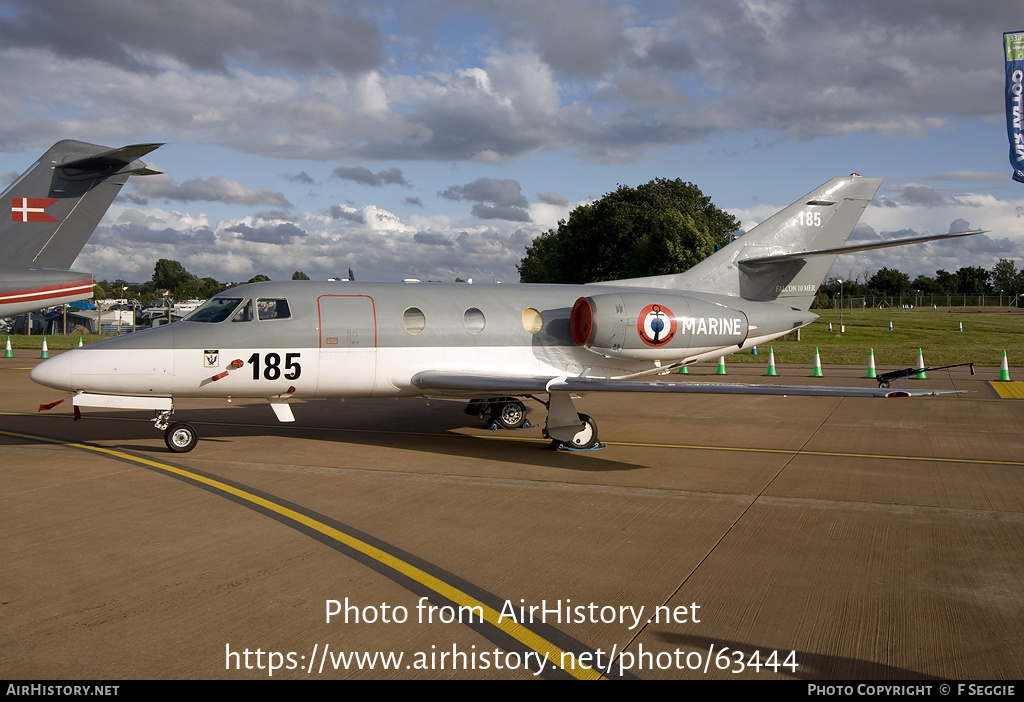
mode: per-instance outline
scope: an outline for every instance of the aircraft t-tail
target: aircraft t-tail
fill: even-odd
[[[93,297],[93,275],[68,270],[129,176],[157,174],[139,159],[162,144],[136,144],[117,149],[71,140],[63,140],[55,144],[0,196],[0,202],[10,206],[11,220],[0,221],[0,248],[4,261],[0,266],[0,317]]]
[[[644,378],[768,342],[812,322],[817,316],[807,310],[837,254],[962,235],[954,234],[849,247],[843,245],[882,181],[855,176],[834,178],[684,273],[585,285],[526,284],[510,285],[320,282],[262,282],[235,287],[218,294],[182,322],[85,346],[50,358],[30,372],[35,382],[72,392],[75,406],[156,410],[154,422],[172,451],[191,451],[197,440],[196,428],[184,422],[170,423],[176,397],[267,398],[279,421],[293,421],[291,399],[352,397],[447,396],[473,398],[470,407],[488,413],[501,427],[514,428],[525,423],[524,397],[540,401],[548,410],[543,434],[556,446],[590,448],[599,444],[596,421],[576,411],[572,395],[594,391],[723,393],[860,396],[931,395],[938,391],[690,382],[652,382]]]

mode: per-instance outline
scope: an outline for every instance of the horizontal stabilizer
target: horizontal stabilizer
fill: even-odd
[[[738,261],[738,265],[754,266],[806,259],[817,256],[828,256],[894,247],[938,240],[969,236],[987,232],[989,230],[974,230],[940,235],[935,235],[893,240],[882,242],[809,251],[805,251],[743,259]]]
[[[161,143],[150,143],[130,145],[58,164],[54,167],[61,171],[64,177],[72,180],[101,177],[119,172],[126,166],[161,146]],[[141,166],[130,172],[136,175],[154,175],[162,172]]]

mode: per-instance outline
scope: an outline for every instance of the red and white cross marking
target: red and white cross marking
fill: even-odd
[[[60,222],[56,219],[45,212],[45,208],[59,201],[57,199],[49,198],[12,198],[11,203],[12,221],[21,222]]]

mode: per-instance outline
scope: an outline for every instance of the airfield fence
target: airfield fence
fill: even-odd
[[[853,310],[877,308],[902,309],[908,307],[972,307],[976,308],[993,307],[1024,307],[1024,295],[1004,294],[975,295],[955,294],[933,295],[913,294],[894,296],[844,296],[841,301],[839,297],[831,299],[828,303],[814,305],[819,309],[836,309]]]
[[[123,323],[119,324],[113,323],[102,323],[100,334],[105,335],[120,335],[132,333],[136,329],[131,323]]]

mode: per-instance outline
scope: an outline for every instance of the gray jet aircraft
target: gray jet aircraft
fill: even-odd
[[[5,262],[0,265],[0,318],[73,301],[92,298],[93,292],[93,275],[68,270],[129,176],[158,174],[138,159],[157,148],[162,144],[136,144],[117,149],[71,140],[64,140],[55,144],[5,191],[0,199],[5,205],[10,202],[11,220],[0,223],[0,254]]]
[[[93,344],[54,356],[30,371],[35,382],[72,392],[76,415],[80,406],[156,410],[155,424],[171,451],[191,451],[198,438],[193,425],[170,421],[175,397],[266,397],[280,421],[294,421],[289,403],[292,399],[444,395],[473,398],[468,411],[480,411],[507,429],[524,425],[526,413],[522,398],[536,399],[548,409],[544,432],[554,445],[582,449],[599,445],[596,421],[576,411],[572,395],[594,391],[802,394],[857,396],[926,395],[934,391],[688,382],[650,382],[644,378],[769,342],[815,320],[808,308],[837,254],[978,233],[970,232],[847,247],[844,243],[882,181],[856,176],[834,178],[684,273],[585,285],[508,285],[323,282],[301,281],[253,283],[218,293],[182,322]]]

